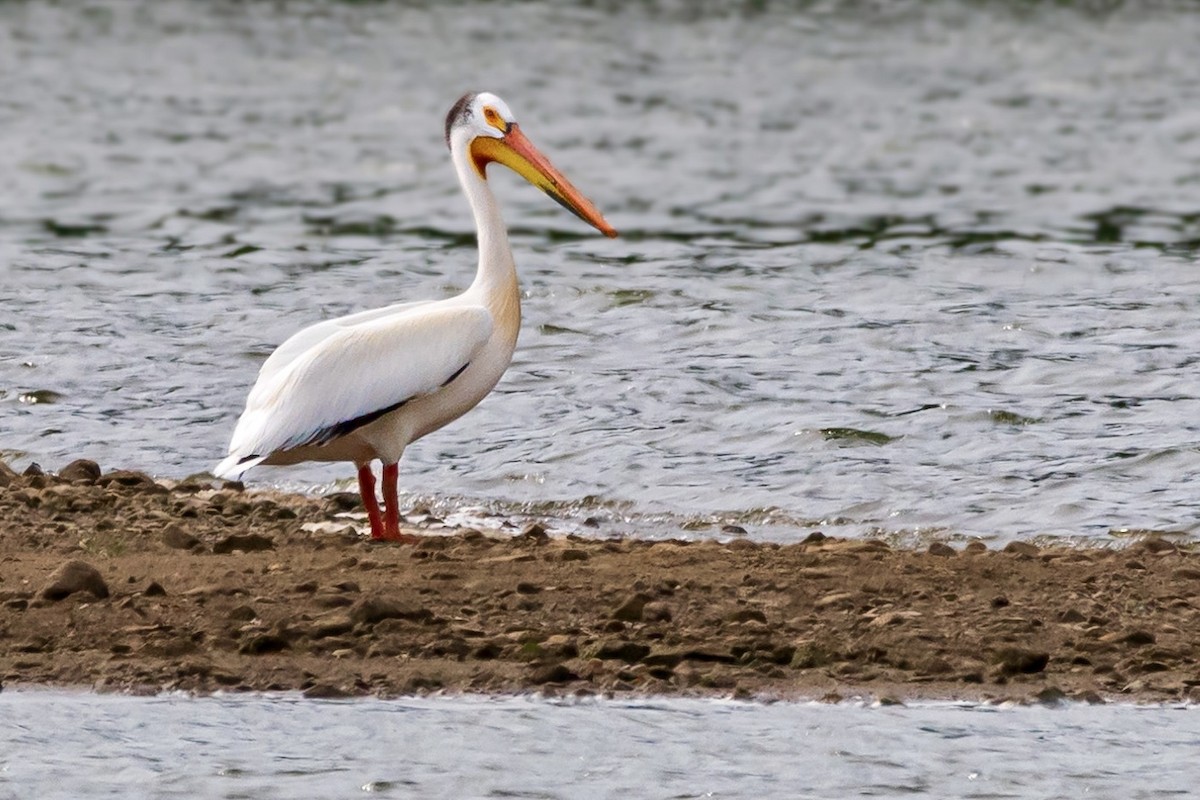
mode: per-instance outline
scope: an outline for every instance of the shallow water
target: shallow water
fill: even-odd
[[[175,478],[207,469],[219,459],[258,364],[274,346],[307,322],[389,301],[446,295],[466,287],[473,270],[472,231],[441,141],[442,115],[465,87],[490,87],[507,98],[527,130],[625,235],[606,241],[513,177],[497,177],[526,291],[524,328],[515,363],[496,393],[464,419],[410,448],[402,468],[409,503],[602,519],[602,528],[668,536],[712,521],[743,524],[754,535],[793,540],[817,526],[831,532],[1013,537],[1048,533],[1102,541],[1121,528],[1197,531],[1194,486],[1200,473],[1199,274],[1194,263],[1200,236],[1200,15],[1192,5],[1099,13],[1063,4],[893,3],[882,7],[669,4],[522,4],[194,3],[0,4],[0,265],[7,313],[0,321],[0,454],[54,468],[79,455]],[[351,476],[348,465],[259,472],[254,481],[324,489]]]
[[[813,704],[767,705],[679,700],[552,702],[534,699],[412,699],[388,701],[318,702],[283,696],[171,697],[140,698],[41,692],[0,693],[0,798],[336,798],[378,794],[384,797],[659,798],[816,798],[839,797],[1006,798],[1050,797],[1136,798],[1192,796],[1195,786],[1194,754],[1200,743],[1200,716],[1194,707],[1071,706],[1056,708],[1004,708],[932,704],[904,708]]]

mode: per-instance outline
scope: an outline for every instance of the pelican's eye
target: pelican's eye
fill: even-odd
[[[508,125],[494,108],[490,106],[485,106],[483,110],[484,118],[487,124],[501,131],[506,133],[508,129]]]

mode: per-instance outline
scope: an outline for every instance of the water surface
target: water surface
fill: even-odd
[[[1083,706],[1016,708],[930,704],[908,708],[784,703],[769,706],[717,701],[679,700],[552,702],[527,698],[318,702],[286,696],[240,696],[197,699],[174,696],[143,698],[38,692],[5,692],[0,701],[0,798],[295,798],[299,797],[594,798],[787,798],[874,797],[969,798],[1084,797],[1119,800],[1193,796],[1195,787],[1194,754],[1200,746],[1200,716],[1194,707]]]
[[[1200,14],[1190,5],[1094,12],[1067,4],[892,3],[883,8],[830,5],[552,4],[164,3],[0,4],[0,270],[6,314],[0,321],[0,454],[54,468],[79,455],[172,478],[206,470],[219,459],[260,361],[291,332],[315,320],[393,301],[451,295],[471,281],[473,232],[442,143],[442,116],[464,88],[488,88],[505,95],[526,129],[625,235],[605,241],[514,177],[496,175],[525,289],[525,323],[515,363],[496,392],[467,418],[411,447],[402,468],[408,503],[601,519],[602,531],[712,535],[708,522],[742,524],[754,535],[793,540],[817,527],[840,534],[1025,536],[1050,533],[1104,542],[1122,528],[1195,532],[1200,430],[1197,244],[1200,240]],[[352,476],[344,465],[259,472],[256,482],[323,491]]]

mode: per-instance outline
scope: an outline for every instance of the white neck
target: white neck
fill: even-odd
[[[494,195],[485,179],[481,177],[470,160],[465,142],[457,140],[451,150],[453,162],[461,185],[471,207],[477,232],[479,257],[476,275],[468,292],[481,294],[488,305],[502,299],[510,302],[519,298],[515,265],[508,240],[507,230]]]

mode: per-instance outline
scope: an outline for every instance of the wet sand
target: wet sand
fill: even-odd
[[[32,470],[20,476],[0,462],[0,679],[8,686],[67,686],[131,692],[300,690],[313,697],[452,692],[721,696],[768,699],[872,697],[887,702],[921,698],[1014,700],[1051,703],[1063,700],[1200,701],[1200,556],[1189,546],[1149,537],[1120,550],[1011,544],[998,552],[977,541],[962,549],[938,543],[923,551],[892,549],[882,542],[814,537],[795,545],[758,544],[743,537],[722,543],[550,536],[537,524],[514,534],[450,528],[426,516],[406,529],[422,537],[416,545],[371,542],[357,532],[358,497],[289,495],[208,481],[158,482],[138,472],[107,472],[81,460],[52,475]]]

